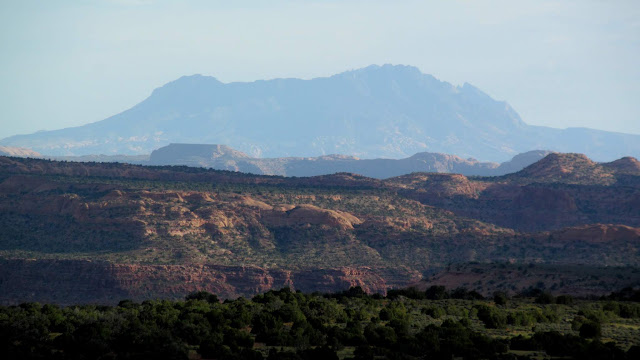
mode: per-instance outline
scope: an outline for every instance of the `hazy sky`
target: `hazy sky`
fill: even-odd
[[[593,1],[495,0],[454,1],[228,1],[86,0],[64,1],[0,0],[0,138],[12,135],[79,125],[103,119],[127,109],[147,97],[153,89],[181,76],[197,73],[214,76],[223,82],[246,81],[283,77],[314,78],[374,64],[388,63],[412,65],[443,80],[458,85],[469,82],[496,98],[510,103],[527,123],[560,127],[580,126],[640,134],[640,0]]]

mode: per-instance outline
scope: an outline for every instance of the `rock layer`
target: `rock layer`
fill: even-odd
[[[116,304],[123,299],[130,299],[140,301],[151,298],[179,299],[191,292],[203,290],[214,293],[223,298],[235,298],[239,296],[247,296],[286,286],[307,292],[318,291],[328,292],[345,290],[352,286],[360,286],[369,293],[385,293],[388,287],[405,285],[412,278],[405,278],[402,283],[388,282],[380,275],[390,271],[381,270],[377,272],[369,268],[359,268],[347,267],[332,269],[318,269],[302,271],[280,270],[270,270],[253,266],[187,265],[157,265],[113,264],[105,262],[80,260],[52,260],[6,259],[0,261],[0,304],[13,304],[22,302],[35,301],[61,304],[88,303]]]

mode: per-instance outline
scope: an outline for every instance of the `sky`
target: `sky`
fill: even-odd
[[[423,72],[456,85],[471,83],[496,99],[507,101],[528,124],[561,128],[581,127],[640,134],[640,0],[601,1],[491,0],[394,1],[358,0],[332,1],[220,1],[216,0],[182,1],[152,0],[0,0],[0,137],[75,126],[98,121],[128,109],[148,97],[154,89],[183,75],[204,74],[226,82],[292,77],[307,79],[330,75],[375,64],[400,64],[416,66]]]

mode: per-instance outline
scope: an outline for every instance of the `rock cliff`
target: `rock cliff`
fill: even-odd
[[[345,267],[333,269],[320,269],[296,271],[277,269],[269,270],[254,266],[186,265],[158,265],[114,264],[106,262],[83,260],[0,259],[0,304],[11,304],[34,301],[71,305],[79,302],[86,303],[117,304],[118,300],[127,299],[142,301],[150,297],[168,299],[180,299],[191,292],[203,290],[214,293],[224,299],[263,293],[271,289],[279,289],[286,286],[307,292],[318,291],[328,292],[346,289],[352,286],[360,286],[369,293],[385,293],[388,287],[402,285],[387,281],[380,275],[367,268],[357,268]]]

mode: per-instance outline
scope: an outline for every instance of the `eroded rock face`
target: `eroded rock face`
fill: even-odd
[[[362,221],[353,215],[347,212],[336,210],[323,209],[312,205],[300,205],[289,209],[282,207],[269,211],[262,212],[262,218],[267,226],[280,227],[285,227],[307,225],[322,225],[344,229],[353,229],[353,225],[362,223]]]
[[[240,296],[251,296],[273,289],[279,289],[286,286],[308,292],[315,291],[333,292],[347,289],[352,286],[359,286],[371,293],[385,293],[388,286],[403,286],[416,279],[407,274],[399,281],[386,282],[381,275],[389,270],[380,270],[348,267],[332,269],[296,270],[267,269],[252,266],[190,265],[155,265],[113,264],[105,262],[74,260],[37,260],[19,259],[17,260],[0,260],[0,304],[14,304],[31,301],[36,301],[61,304],[88,303],[116,304],[123,299],[142,300],[159,298],[170,299],[180,299],[191,292],[203,290],[217,294],[221,298],[236,298]]]

